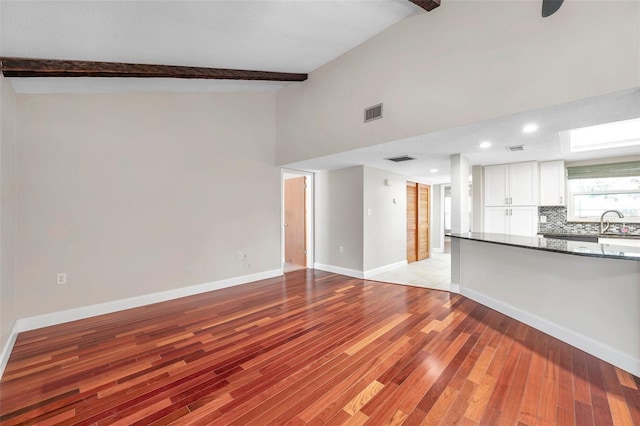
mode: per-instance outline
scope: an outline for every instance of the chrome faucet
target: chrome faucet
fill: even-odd
[[[608,210],[604,212],[603,212],[601,216],[600,225],[600,233],[601,235],[605,234],[608,229],[609,231],[610,225],[609,221],[606,221],[606,225],[605,226],[604,220],[604,216],[608,213],[615,213],[620,217],[618,218],[623,218],[624,216],[620,211],[616,210]]]

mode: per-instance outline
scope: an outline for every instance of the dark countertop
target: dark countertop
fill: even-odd
[[[542,232],[538,232],[539,235],[543,235],[546,237],[552,238],[553,236],[564,237],[587,237],[602,238],[625,239],[633,239],[635,240],[640,239],[640,235],[632,234],[623,234],[617,233],[613,234],[580,233],[566,233]]]
[[[574,255],[605,258],[631,260],[640,261],[640,247],[632,247],[621,245],[604,244],[587,242],[570,241],[551,238],[530,237],[501,234],[483,233],[474,232],[459,234],[451,233],[450,237],[490,243],[552,252]]]

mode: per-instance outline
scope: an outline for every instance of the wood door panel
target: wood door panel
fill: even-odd
[[[418,186],[418,254],[417,256],[418,260],[423,260],[429,258],[429,247],[430,243],[429,239],[430,215],[430,204],[429,199],[430,191],[430,187],[426,185],[420,184]]]
[[[429,258],[430,234],[430,186],[413,182],[407,182],[406,188],[407,192],[407,261],[410,263],[419,260],[423,260]]]
[[[305,203],[306,183],[305,176],[285,180],[285,262],[302,266],[306,266],[306,256],[305,252],[306,244],[306,218]]]
[[[406,186],[407,204],[407,225],[406,229],[407,237],[407,259],[408,263],[417,261],[417,205],[418,197],[416,185],[417,184],[408,182]]]

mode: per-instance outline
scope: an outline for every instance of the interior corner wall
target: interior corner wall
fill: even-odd
[[[471,166],[472,176],[472,209],[471,232],[483,232],[484,226],[484,168],[479,165]]]
[[[532,110],[640,86],[640,1],[568,1],[553,16],[543,19],[540,15],[540,1],[448,1],[430,13],[420,13],[403,20],[310,74],[307,81],[289,85],[276,94],[277,164],[287,164],[474,123],[515,113]],[[363,109],[382,102],[384,106],[384,118],[363,124]]]
[[[0,353],[7,343],[12,329],[17,317],[15,298],[16,288],[16,198],[15,183],[16,127],[16,95],[9,80],[0,75],[0,217]]]
[[[318,172],[315,177],[315,262],[319,264],[348,269],[361,273],[363,269],[363,166],[357,166],[342,169]]]
[[[280,170],[274,166],[275,132],[275,102],[273,93],[229,94],[110,94],[88,95],[17,95],[17,232],[18,240],[16,306],[20,318],[139,296],[268,271],[280,269]],[[56,285],[56,273],[67,273],[67,284]],[[238,261],[236,254],[239,250],[247,254],[245,261]]]
[[[399,262],[406,261],[406,177],[398,174],[365,166],[363,182],[364,205],[363,212],[363,265],[364,271],[368,271],[394,264]]]
[[[451,180],[451,233],[465,233],[470,231],[470,221],[471,223],[469,200],[469,175],[471,170],[467,158],[459,154],[451,155],[451,164],[450,168]]]
[[[431,209],[430,238],[432,251],[437,252],[444,252],[444,236],[445,232],[444,227],[444,184],[435,184],[431,186]]]

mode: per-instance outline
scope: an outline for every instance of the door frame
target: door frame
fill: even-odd
[[[306,266],[308,268],[313,268],[314,262],[314,227],[315,229],[314,214],[315,207],[314,200],[314,173],[305,171],[285,168],[281,168],[281,224],[280,228],[281,238],[281,268],[284,264],[285,260],[285,234],[284,230],[285,218],[285,185],[284,187],[285,176],[304,176],[306,179],[305,204],[306,214]]]

